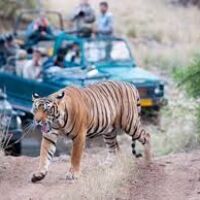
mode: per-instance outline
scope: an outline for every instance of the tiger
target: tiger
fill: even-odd
[[[79,177],[80,171],[80,163],[85,144],[86,138],[92,138],[101,135],[108,149],[108,154],[114,154],[120,150],[117,140],[117,130],[121,130],[132,137],[132,152],[136,157],[135,145],[136,139],[144,146],[144,157],[148,164],[151,160],[151,138],[150,133],[146,132],[142,126],[140,120],[141,107],[139,93],[135,86],[129,83],[117,81],[103,81],[105,82],[96,83],[83,88],[81,88],[70,86],[60,90],[46,97],[41,97],[37,94],[33,94],[33,118],[35,126],[41,126],[42,140],[41,144],[38,170],[32,175],[31,181],[34,183],[43,179],[47,174],[50,163],[56,150],[56,144],[59,136],[66,136],[72,140],[72,147],[70,165],[66,178],[71,180]]]

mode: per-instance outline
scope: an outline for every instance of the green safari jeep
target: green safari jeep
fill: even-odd
[[[159,78],[150,72],[142,68],[137,65],[129,47],[127,42],[124,39],[116,37],[82,37],[66,33],[62,33],[56,40],[53,52],[54,55],[47,61],[44,67],[48,67],[52,66],[55,59],[60,58],[61,63],[62,67],[67,68],[72,68],[77,67],[85,69],[91,67],[95,68],[102,73],[109,75],[109,80],[116,80],[129,82],[135,85],[139,91],[141,99],[141,104],[143,108],[151,109],[155,110],[159,110],[161,106],[165,105],[168,102],[164,96],[164,81]]]

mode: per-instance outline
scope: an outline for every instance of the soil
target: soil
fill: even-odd
[[[200,200],[200,152],[196,151],[191,153],[186,154],[186,153],[179,154],[158,158],[150,168],[142,168],[138,174],[138,181],[134,183],[134,180],[130,181],[130,185],[135,187],[130,188],[130,194],[129,199],[146,200]]]
[[[143,200],[200,200],[200,151],[193,151],[195,152],[177,154],[156,158],[150,166],[145,167],[144,162],[141,160],[136,161],[136,174],[129,178],[123,186],[121,186],[121,192],[118,199]],[[70,157],[63,157],[55,158],[50,168],[50,171],[47,177],[41,182],[34,184],[29,181],[33,170],[37,168],[38,158],[22,157],[14,158],[16,157],[6,157],[3,165],[0,169],[0,188],[1,200],[42,200],[57,199],[54,194],[64,194],[67,188],[68,183],[65,179],[64,175],[67,169],[67,161]],[[83,160],[83,173],[87,170],[91,167],[86,164],[88,163],[95,162],[96,154],[90,155],[86,153]],[[103,154],[98,155],[102,158]]]

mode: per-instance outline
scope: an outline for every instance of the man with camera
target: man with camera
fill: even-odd
[[[49,22],[45,15],[45,13],[41,13],[39,17],[29,24],[26,31],[26,44],[27,48],[29,48],[36,44],[40,41],[52,40],[54,37],[54,35]]]
[[[89,0],[80,0],[80,4],[76,7],[70,19],[73,22],[74,26],[74,31],[78,31],[77,32],[85,30],[92,30],[92,25],[95,21],[95,15],[94,11],[89,3]]]

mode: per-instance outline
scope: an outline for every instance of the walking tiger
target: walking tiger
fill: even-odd
[[[135,149],[135,141],[137,140],[144,145],[144,156],[147,161],[150,161],[151,157],[151,149],[150,134],[143,129],[140,122],[140,100],[138,91],[133,85],[124,82],[110,81],[104,81],[106,82],[97,83],[81,89],[74,87],[67,87],[47,97],[40,97],[36,94],[33,95],[33,105],[34,121],[35,125],[40,126],[43,136],[41,145],[39,167],[37,172],[32,175],[32,182],[36,182],[41,180],[46,176],[50,162],[51,161],[56,150],[56,143],[59,136],[64,135],[72,139],[73,143],[71,157],[71,167],[67,176],[67,178],[72,179],[78,177],[80,169],[80,162],[85,143],[86,137],[91,138],[101,134],[110,153],[116,153],[119,149],[116,131],[120,129],[127,134],[131,136],[132,140],[132,153],[137,156]]]

